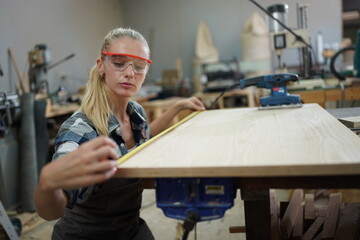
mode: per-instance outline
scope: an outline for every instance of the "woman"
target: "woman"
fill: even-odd
[[[56,224],[51,239],[155,239],[144,221],[139,216],[142,192],[141,179],[134,179],[112,178],[116,170],[116,159],[130,151],[166,128],[177,113],[183,109],[204,110],[204,105],[196,98],[190,98],[176,102],[158,119],[151,123],[149,128],[144,110],[139,104],[130,100],[140,89],[151,64],[149,47],[143,36],[134,30],[121,28],[113,30],[105,37],[100,56],[92,69],[80,110],[64,122],[56,138],[56,151],[52,159],[58,159],[44,166],[40,174],[40,180],[35,192],[35,203],[39,215],[47,220],[60,219]]]

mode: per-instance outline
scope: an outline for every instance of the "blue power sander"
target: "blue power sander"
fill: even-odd
[[[246,87],[254,85],[260,88],[266,88],[271,90],[270,96],[260,97],[260,104],[259,109],[289,108],[296,107],[301,107],[302,103],[299,95],[288,94],[287,86],[288,82],[293,81],[298,81],[299,79],[298,75],[296,74],[282,73],[284,74],[274,74],[259,76],[251,78],[240,79],[240,88],[242,89]]]

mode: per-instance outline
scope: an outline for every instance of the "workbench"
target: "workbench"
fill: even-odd
[[[246,98],[246,102],[248,107],[255,107],[259,102],[260,93],[258,91],[256,87],[251,86],[244,89],[240,89],[238,88],[226,91],[218,100],[218,108],[221,109],[226,108],[224,100],[225,98],[244,97]],[[198,92],[200,93],[196,93],[192,96],[195,96],[202,100],[206,106],[206,107],[210,107],[211,105],[218,96],[220,96],[221,92]]]
[[[246,233],[247,239],[271,239],[270,216],[270,201],[269,190],[282,188],[286,189],[303,188],[311,189],[338,188],[360,188],[360,138],[353,133],[325,110],[317,104],[304,104],[301,108],[262,110],[255,108],[247,108],[210,110],[199,113],[143,148],[126,161],[121,164],[116,176],[126,178],[138,177],[146,179],[147,187],[154,187],[151,180],[158,178],[208,177],[212,178],[229,177],[237,179],[237,186],[241,191],[241,196],[244,202]]]
[[[147,116],[147,121],[150,123],[161,116],[169,107],[178,101],[185,98],[181,97],[170,97],[172,98],[154,100],[148,101],[139,102],[141,104],[145,111]],[[173,124],[177,122],[181,119],[183,118],[183,111],[182,113],[175,116],[172,122],[172,124]],[[184,116],[188,115],[190,111],[184,111],[186,112]]]
[[[300,88],[302,87],[297,88],[289,87],[289,93],[294,94],[300,94],[301,100],[305,103],[317,103],[324,108],[326,107],[326,102],[339,102],[338,107],[343,107],[343,101],[351,101],[360,100],[360,81],[358,80],[349,82],[351,81],[345,82],[347,81],[339,82],[338,80],[336,84],[329,84],[325,80],[323,86],[315,86],[311,88]]]
[[[77,103],[69,103],[65,105],[61,105],[55,104],[57,105],[52,105],[48,103],[49,108],[48,106],[47,108],[45,117],[48,118],[54,118],[64,116],[64,115],[67,116],[72,114],[79,109],[80,105]]]

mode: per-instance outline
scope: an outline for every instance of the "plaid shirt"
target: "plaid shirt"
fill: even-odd
[[[55,152],[52,159],[54,160],[78,148],[79,145],[90,140],[95,138],[99,135],[93,125],[83,112],[76,112],[62,124],[55,140]],[[140,145],[150,138],[150,128],[146,121],[146,115],[144,109],[137,102],[130,101],[126,110],[130,117],[135,143],[135,147]],[[124,141],[121,136],[122,129],[117,119],[114,115],[111,115],[109,119],[109,130],[110,132],[109,137],[113,139],[118,145],[117,151],[119,157],[124,155],[129,151],[126,146]],[[69,206],[73,205],[75,202],[79,203],[86,200],[90,195],[96,191],[97,187],[95,185],[88,187],[79,189],[65,190],[69,197]]]

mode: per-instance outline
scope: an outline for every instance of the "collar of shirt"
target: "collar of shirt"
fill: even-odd
[[[138,112],[134,103],[135,102],[129,102],[129,103],[126,110],[130,118],[133,134],[134,135],[135,147],[140,145],[148,139],[148,137],[146,133],[148,128],[147,125],[146,119]],[[121,136],[122,130],[122,128],[117,118],[113,115],[112,114],[109,120],[109,129],[110,133],[109,136],[118,144],[120,152],[121,152],[121,156],[125,155],[129,150],[126,146],[124,141]]]
[[[140,130],[144,129],[147,124],[146,119],[137,111],[135,107],[134,102],[129,102],[127,106],[126,112],[127,112],[130,118],[133,130]],[[115,130],[118,135],[121,135],[122,130],[119,122],[115,116],[113,115],[111,115],[109,121],[109,131],[112,132]]]

